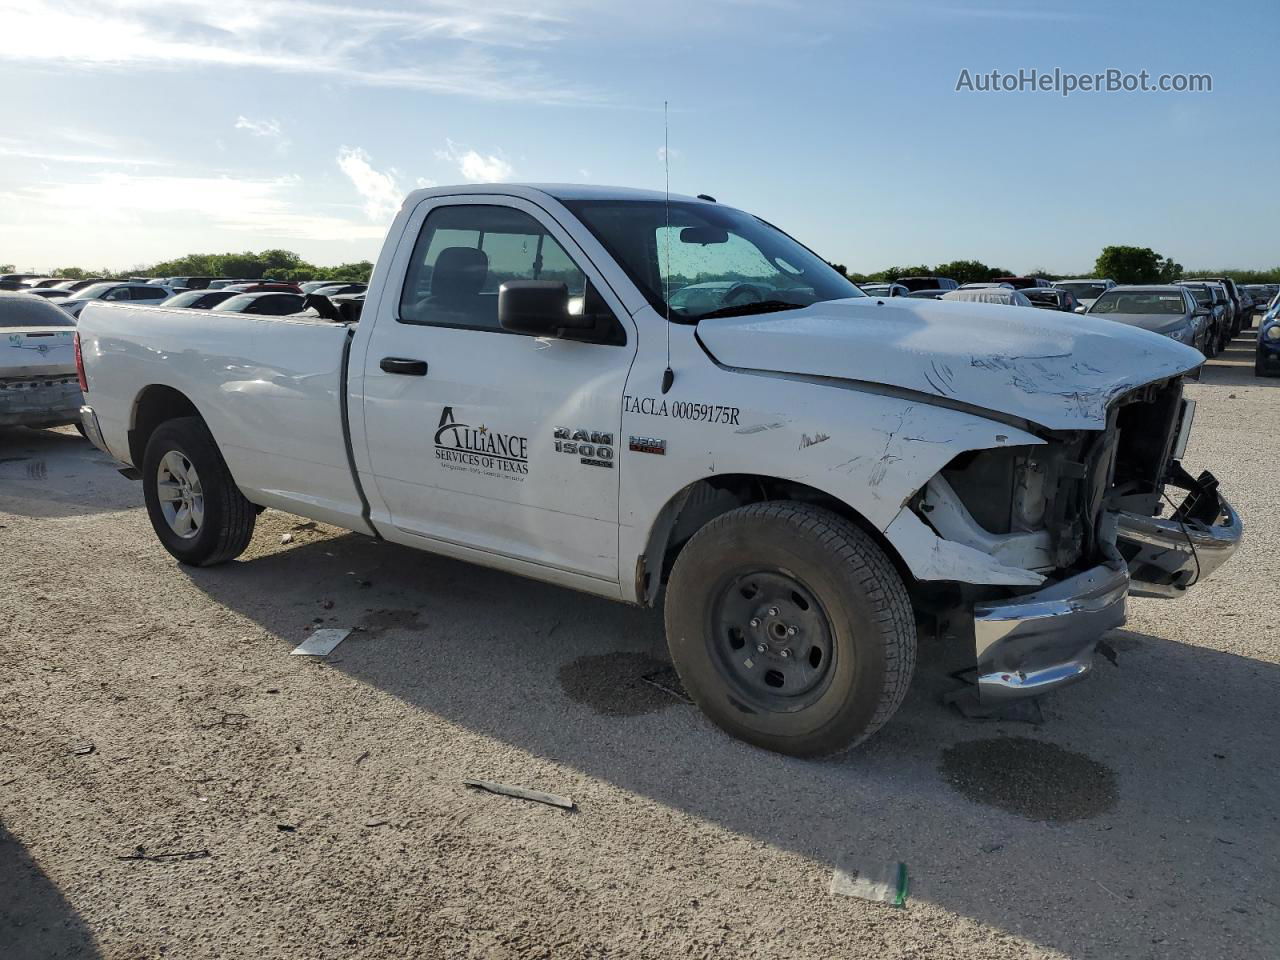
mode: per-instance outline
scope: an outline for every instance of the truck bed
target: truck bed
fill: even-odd
[[[89,387],[87,396],[97,412],[105,441],[115,457],[140,467],[128,441],[139,403],[148,391],[158,390],[176,404],[182,401],[165,389],[188,399],[205,419],[239,487],[253,503],[296,511],[305,503],[308,517],[361,529],[360,497],[350,469],[343,423],[345,375],[350,326],[317,318],[256,316],[195,310],[94,303],[87,306],[78,324]]]

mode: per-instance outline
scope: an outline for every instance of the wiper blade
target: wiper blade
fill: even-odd
[[[697,316],[696,320],[724,317],[744,316],[786,310],[801,309],[804,305],[787,301],[775,300],[765,300],[755,302],[745,303],[723,307]]]

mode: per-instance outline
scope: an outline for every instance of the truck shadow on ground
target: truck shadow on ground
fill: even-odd
[[[89,929],[64,897],[56,885],[36,864],[23,845],[0,823],[0,955],[9,960],[91,960],[100,956]]]
[[[806,762],[765,753],[723,736],[693,708],[641,679],[665,661],[661,615],[349,534],[316,540],[272,548],[227,567],[188,572],[209,596],[281,638],[281,654],[305,637],[308,624],[364,627],[338,648],[336,668],[422,711],[769,844],[800,853],[825,869],[842,856],[903,860],[912,868],[912,896],[1071,954],[1145,955],[1183,939],[1186,955],[1262,955],[1278,935],[1280,784],[1272,738],[1280,721],[1280,669],[1275,665],[1135,632],[1115,631],[1092,677],[1043,701],[1044,725],[965,720],[939,700],[966,653],[923,638],[917,677],[899,715],[867,744],[839,758]],[[505,771],[485,769],[474,775],[502,780]],[[557,783],[524,784],[554,792]]]

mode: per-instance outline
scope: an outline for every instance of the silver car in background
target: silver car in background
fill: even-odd
[[[107,281],[90,286],[65,299],[58,301],[58,305],[77,319],[85,305],[93,300],[114,301],[123,301],[138,304],[156,305],[175,294],[170,287],[158,284],[146,283]]]
[[[1207,357],[1210,349],[1211,309],[1199,304],[1189,290],[1181,285],[1116,286],[1101,294],[1086,311],[1088,315],[1140,327],[1197,348]]]

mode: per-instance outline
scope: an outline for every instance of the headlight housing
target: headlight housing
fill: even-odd
[[[1264,334],[1265,338],[1271,341],[1280,341],[1280,323],[1276,323],[1267,328]]]

